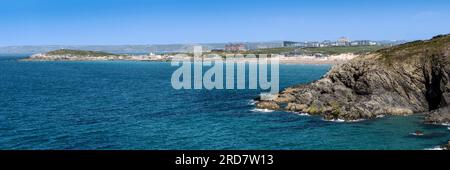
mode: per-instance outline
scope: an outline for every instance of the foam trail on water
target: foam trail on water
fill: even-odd
[[[259,112],[266,113],[273,112],[273,110],[265,109],[254,109],[250,111],[255,112]]]
[[[256,101],[254,100],[250,100],[248,103],[248,105],[254,106],[256,103]]]
[[[333,119],[329,120],[325,119],[321,119],[324,121],[333,122],[341,123],[345,123],[360,122],[366,120],[364,119],[351,120],[337,119]]]
[[[377,115],[376,118],[384,118],[386,116],[384,115]]]
[[[450,126],[450,123],[443,123],[440,125],[445,126]]]
[[[443,148],[439,146],[437,146],[433,148],[426,148],[423,150],[443,150]]]
[[[312,116],[310,114],[306,113],[297,113],[298,115],[303,116]]]

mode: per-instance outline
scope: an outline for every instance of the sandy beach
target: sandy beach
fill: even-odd
[[[325,57],[305,56],[300,55],[298,56],[292,56],[288,57],[282,56],[276,56],[280,64],[332,64],[332,65],[345,63],[354,58],[358,57],[359,55],[348,53],[349,54],[345,54],[333,55]],[[245,58],[231,59],[223,60],[220,58],[204,58],[203,62],[204,61],[216,61],[221,60],[227,62],[258,62],[258,59],[254,58]],[[267,60],[273,60],[274,58],[269,59]]]

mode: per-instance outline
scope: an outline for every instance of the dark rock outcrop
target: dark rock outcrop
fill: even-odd
[[[355,59],[345,64],[335,66],[321,79],[308,85],[301,85],[288,88],[281,92],[276,99],[269,101],[261,101],[257,104],[258,108],[292,111],[307,113],[313,115],[319,115],[327,119],[341,119],[348,120],[369,119],[384,115],[409,115],[414,113],[431,112],[427,118],[429,122],[440,123],[449,122],[450,113],[448,107],[450,103],[450,85],[449,81],[450,67],[449,57],[450,49],[450,35],[436,37],[427,41],[418,41],[378,51]]]

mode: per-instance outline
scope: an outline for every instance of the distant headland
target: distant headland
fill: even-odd
[[[240,54],[244,55],[243,61],[252,61],[252,59],[245,58],[245,56],[253,54],[257,56],[265,54],[269,57],[277,57],[280,59],[280,63],[297,64],[340,64],[367,53],[386,48],[386,46],[341,46],[319,47],[301,47],[291,46],[287,47],[267,48],[249,50],[236,48],[234,51],[228,44],[228,50],[213,50],[203,51],[201,57],[207,60],[211,60],[224,59],[230,56]],[[190,60],[195,54],[189,52],[181,53],[173,53],[155,54],[151,53],[147,54],[118,54],[99,51],[64,49],[50,51],[50,52],[34,54],[29,57],[21,60],[24,61],[115,61],[119,60],[130,61],[170,61],[174,58],[181,55]]]
[[[45,53],[41,53],[32,55],[27,58],[21,60],[24,61],[111,61],[118,60],[139,61],[163,61],[165,60],[158,55],[136,55],[120,54],[116,54],[98,51],[87,51],[79,50],[61,49],[59,50],[52,51]]]

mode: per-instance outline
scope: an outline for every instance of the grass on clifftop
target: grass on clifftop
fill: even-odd
[[[248,51],[245,53],[262,54],[278,54],[289,53],[305,55],[313,55],[319,53],[325,55],[336,55],[348,53],[359,54],[364,54],[364,53],[376,51],[387,47],[383,46],[347,46],[345,47],[318,47],[298,48],[288,47],[280,48],[276,48],[260,49]]]
[[[234,52],[216,52],[204,53],[206,54],[210,54],[212,53],[224,56],[228,54],[233,54],[237,53],[246,55],[249,54],[253,54],[257,55],[262,54],[278,54],[301,55],[313,55],[317,54],[330,55],[336,55],[348,53],[359,54],[364,54],[370,52],[374,52],[378,50],[386,48],[386,46],[347,46],[345,47],[310,47],[306,48],[294,47],[288,47],[270,48],[258,49],[246,51]]]
[[[400,62],[436,55],[443,56],[449,53],[450,47],[450,34],[445,35],[434,36],[431,40],[421,41],[416,41],[408,43],[377,51],[382,55],[381,60],[388,64],[391,64],[396,62]]]
[[[45,54],[48,55],[65,55],[82,56],[90,56],[94,57],[111,56],[118,56],[115,54],[109,53],[97,51],[90,51],[76,50],[63,49],[59,50],[51,51]]]
[[[327,55],[335,55],[348,53],[359,54],[364,54],[369,52],[373,52],[378,50],[386,48],[386,46],[348,46],[344,47],[330,47],[310,48],[306,48],[302,49],[305,53],[310,54],[319,53]]]

